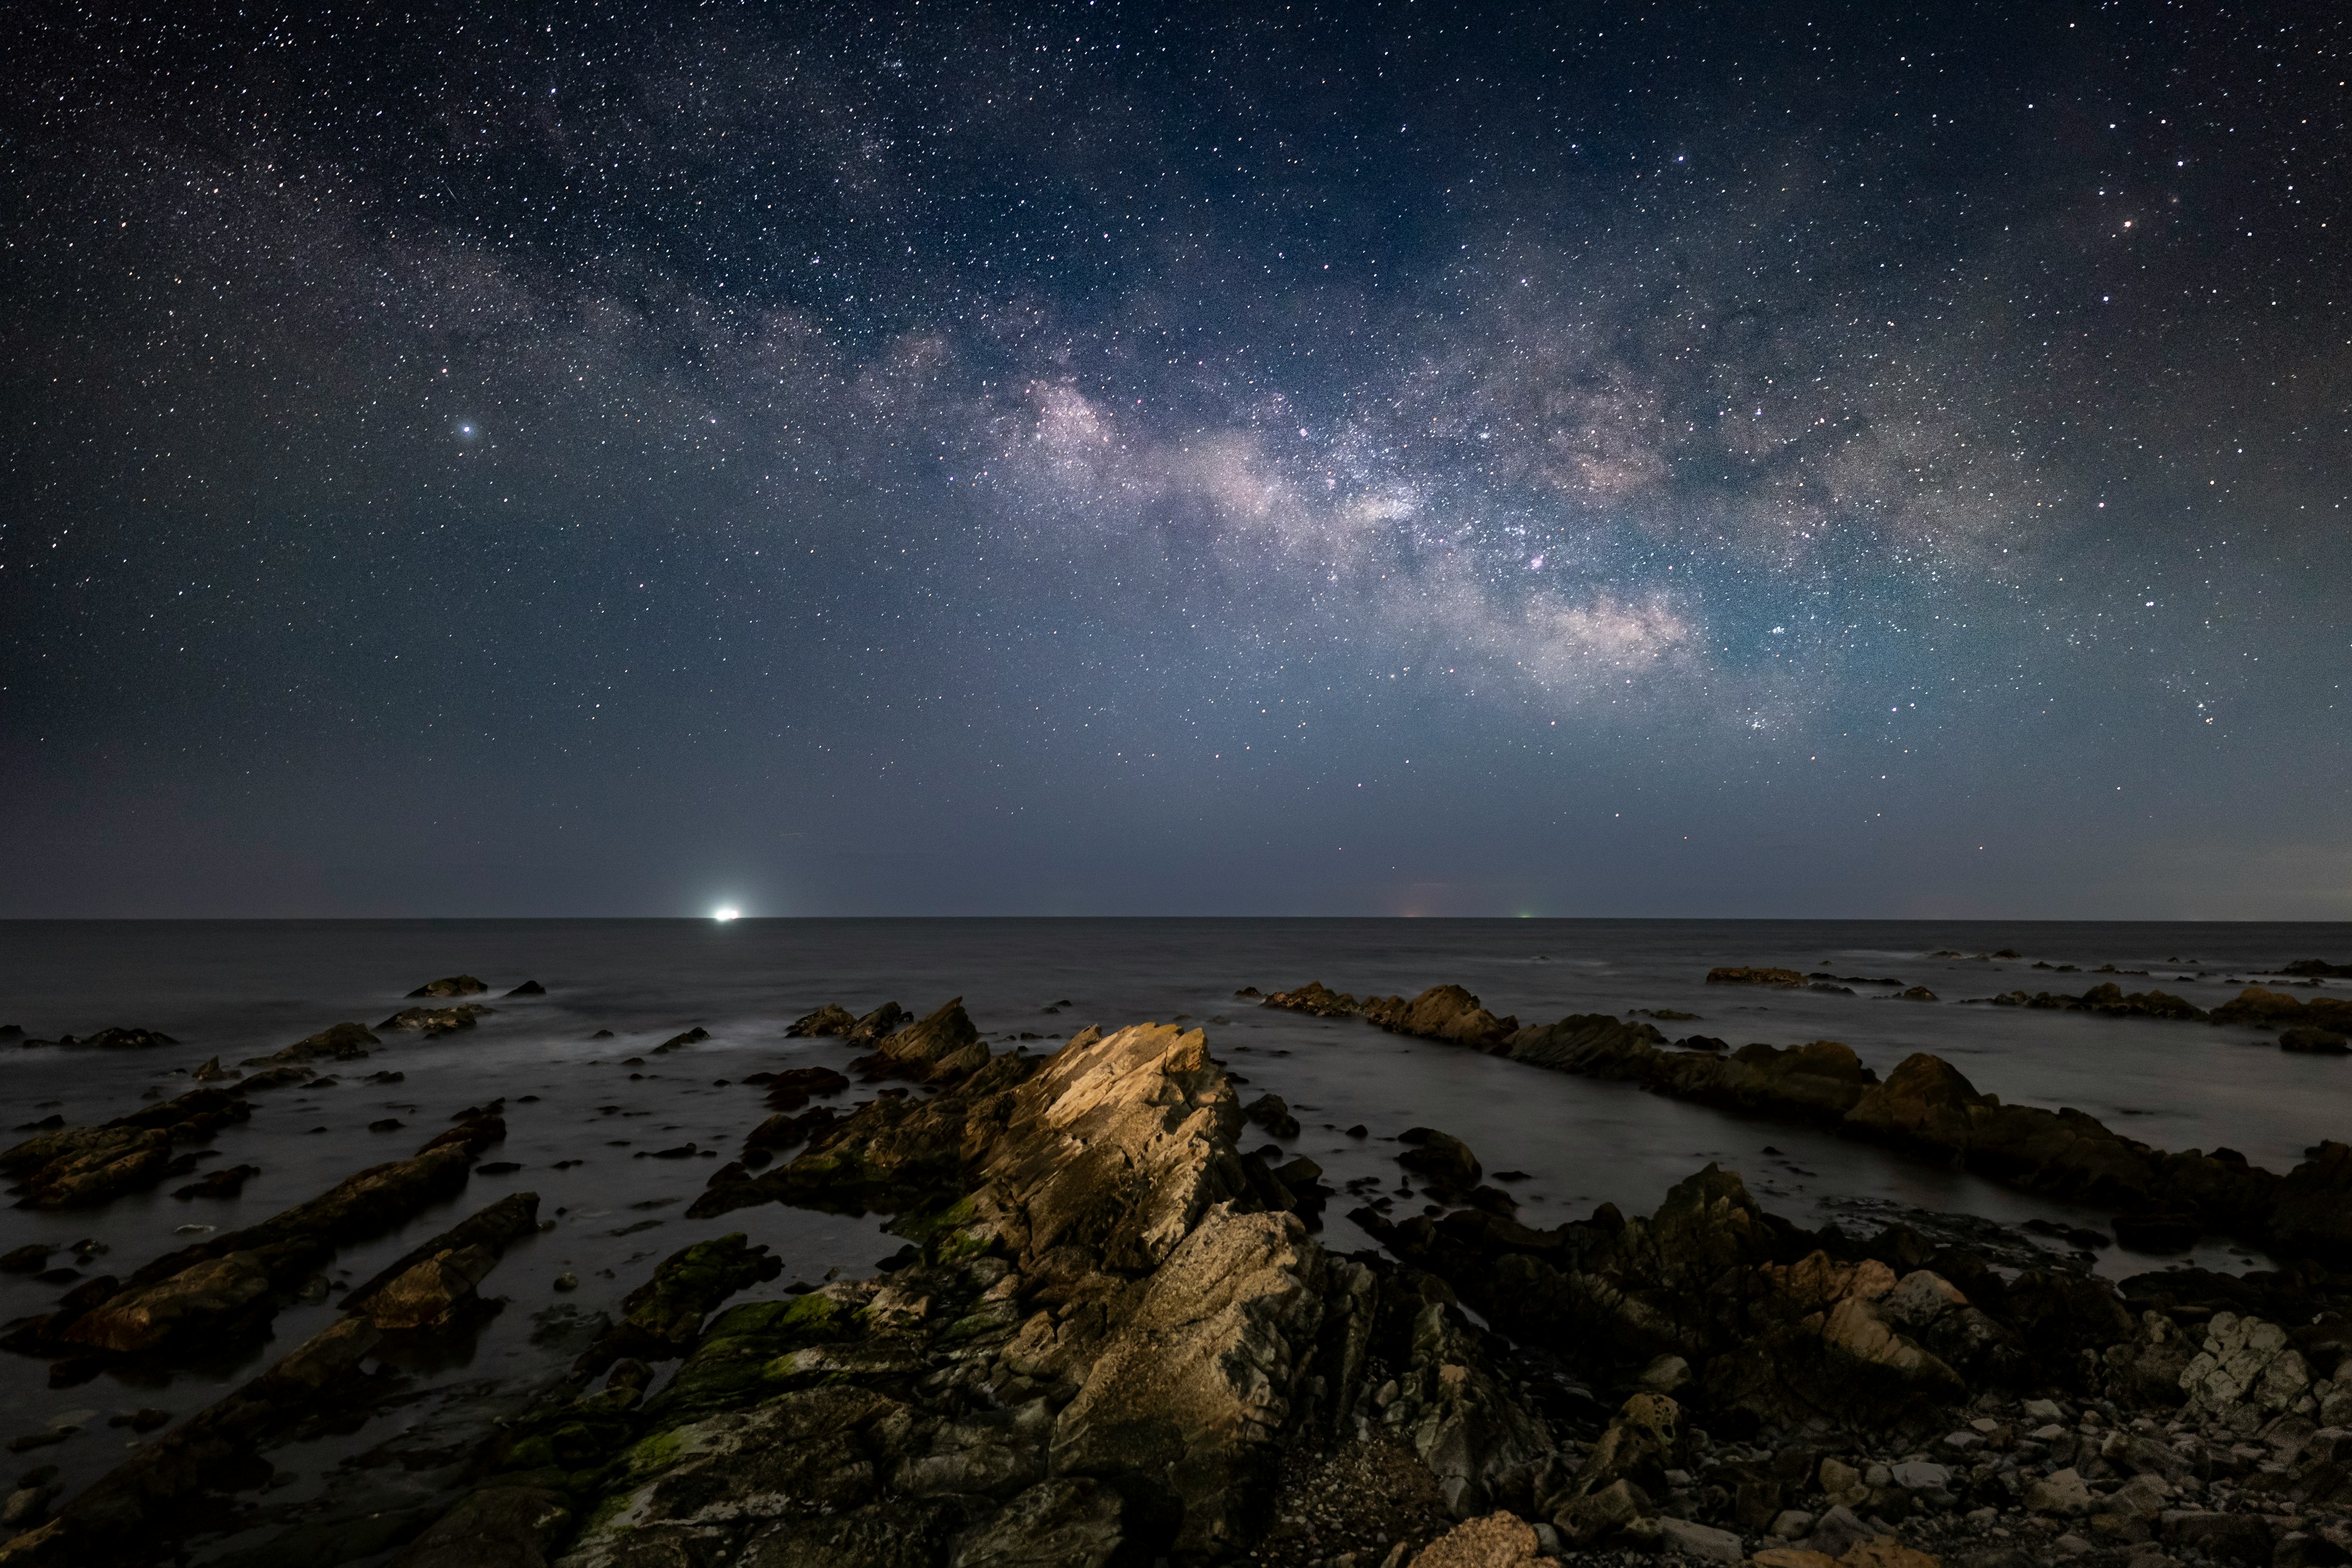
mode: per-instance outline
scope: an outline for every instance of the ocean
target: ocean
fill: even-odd
[[[785,1038],[792,1019],[829,1002],[861,1013],[891,1000],[919,1015],[958,996],[994,1048],[1045,1051],[1082,1027],[1152,1020],[1198,1025],[1251,1096],[1279,1093],[1303,1126],[1282,1150],[1322,1163],[1328,1184],[1395,1174],[1396,1133],[1423,1124],[1465,1139],[1489,1170],[1526,1173],[1511,1188],[1527,1224],[1552,1226],[1609,1202],[1633,1214],[1710,1161],[1738,1171],[1765,1206],[1801,1224],[1867,1227],[1916,1211],[2104,1228],[2108,1217],[1811,1130],[1759,1121],[1373,1029],[1265,1009],[1235,992],[1321,983],[1361,996],[1456,982],[1525,1025],[1576,1013],[1677,1010],[1699,1016],[1662,1026],[1744,1043],[1842,1039],[1883,1074],[1911,1051],[1931,1050],[2009,1102],[2078,1109],[2163,1149],[2230,1147],[2281,1171],[2323,1138],[2352,1139],[2352,1059],[2288,1054],[2252,1030],[1961,1004],[2011,989],[2082,991],[2102,963],[2209,1007],[2293,959],[2352,960],[2352,925],[2147,923],[1280,920],[0,922],[0,1020],[40,1039],[121,1026],[162,1030],[177,1045],[122,1052],[0,1044],[8,1125],[97,1123],[184,1089],[205,1058],[234,1065],[345,1020],[375,1026],[428,979],[466,972],[489,984],[478,1027],[427,1040],[391,1030],[367,1063],[318,1063],[337,1083],[256,1093],[252,1121],[218,1133],[219,1163],[261,1167],[235,1199],[173,1199],[170,1184],[86,1210],[0,1209],[0,1253],[34,1242],[106,1248],[51,1263],[123,1276],[209,1227],[249,1226],[375,1162],[404,1157],[461,1109],[504,1098],[511,1174],[477,1174],[457,1200],[337,1257],[328,1277],[352,1282],[506,1191],[533,1190],[555,1228],[513,1247],[482,1289],[509,1303],[476,1337],[430,1362],[384,1370],[399,1392],[352,1431],[320,1432],[268,1457],[277,1474],[196,1548],[197,1562],[285,1562],[294,1531],[313,1562],[371,1561],[365,1522],[418,1518],[447,1500],[489,1423],[559,1377],[593,1320],[688,1242],[740,1230],[782,1258],[783,1274],[745,1299],[874,1267],[900,1245],[874,1220],[761,1205],[693,1222],[682,1211],[767,1110],[750,1073],[847,1060],[838,1042]],[[19,1472],[54,1464],[68,1495],[106,1471],[139,1436],[109,1421],[142,1409],[189,1414],[331,1321],[332,1298],[283,1310],[269,1345],[173,1373],[48,1387],[47,1363],[0,1353],[0,1440],[79,1429],[12,1458]],[[1706,984],[1715,964],[1774,965],[1928,986],[1940,1001]],[[2184,1262],[2239,1270],[2264,1263],[2252,1249],[2210,1237],[2188,1255],[2098,1249],[2092,1267],[2116,1277]],[[0,1319],[45,1312],[70,1285],[0,1274]],[[1324,1219],[1324,1240],[1343,1251],[1370,1246],[1339,1197]],[[711,1037],[657,1058],[649,1047],[697,1026]],[[689,1141],[714,1157],[640,1158]],[[533,979],[545,996],[504,997]]]

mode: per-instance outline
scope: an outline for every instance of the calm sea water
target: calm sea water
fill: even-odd
[[[841,1047],[782,1037],[793,1017],[829,1001],[861,1011],[892,999],[919,1013],[958,995],[992,1042],[1150,1019],[1196,1022],[1250,1089],[1282,1093],[1305,1128],[1292,1147],[1324,1164],[1330,1183],[1394,1172],[1394,1133],[1424,1123],[1465,1138],[1489,1168],[1529,1173],[1515,1188],[1530,1224],[1580,1216],[1603,1200],[1640,1211],[1708,1160],[1739,1170],[1768,1206],[1808,1225],[1902,1207],[2100,1225],[2106,1219],[1814,1132],[1757,1122],[1370,1029],[1264,1011],[1233,994],[1316,981],[1362,994],[1456,981],[1525,1023],[1580,1012],[1677,1007],[1703,1021],[1669,1026],[1745,1043],[1843,1039],[1883,1073],[1912,1050],[1931,1049],[2009,1101],[2078,1108],[2162,1148],[2234,1146],[2256,1163],[2284,1170],[2319,1139],[2352,1137],[2352,1060],[2289,1056],[2252,1032],[1956,1005],[2012,987],[2082,989],[2093,977],[2032,969],[2032,961],[2152,971],[2150,983],[2211,1006],[2250,978],[2299,957],[2352,960],[2352,926],[1912,922],[1102,921],[0,922],[0,1019],[41,1038],[132,1025],[175,1036],[178,1047],[114,1054],[0,1048],[7,1126],[58,1111],[75,1123],[121,1115],[151,1088],[175,1094],[204,1058],[258,1056],[345,1018],[374,1025],[426,979],[464,971],[489,982],[496,1011],[475,1030],[427,1042],[389,1034],[373,1060],[340,1068],[338,1087],[257,1094],[253,1121],[219,1136],[220,1160],[263,1168],[237,1200],[174,1201],[162,1190],[64,1215],[0,1208],[0,1247],[93,1238],[110,1249],[91,1270],[125,1273],[185,1240],[184,1226],[252,1224],[371,1162],[407,1155],[458,1108],[506,1097],[514,1175],[477,1178],[456,1203],[341,1256],[331,1272],[353,1281],[506,1190],[532,1189],[559,1227],[515,1248],[484,1288],[511,1303],[468,1350],[414,1370],[404,1400],[354,1436],[272,1455],[281,1473],[260,1523],[200,1554],[230,1556],[282,1529],[431,1505],[487,1421],[569,1361],[562,1314],[606,1311],[672,1249],[732,1229],[775,1247],[790,1281],[866,1271],[898,1246],[873,1222],[766,1206],[698,1223],[679,1217],[715,1163],[635,1158],[689,1139],[727,1157],[765,1111],[747,1073],[845,1058]],[[132,1439],[105,1418],[144,1406],[187,1414],[327,1323],[331,1304],[285,1311],[273,1343],[246,1359],[135,1388],[112,1378],[52,1392],[43,1363],[0,1355],[1,1438],[62,1423],[82,1433],[16,1462],[60,1465],[68,1488],[102,1474]],[[1942,1004],[1705,986],[1706,970],[1719,963],[1778,964],[1927,984]],[[61,1289],[0,1276],[0,1319],[46,1310]],[[712,1040],[634,1068],[622,1060],[697,1024]],[[2097,1266],[2113,1275],[2178,1262],[2106,1249]],[[1368,1245],[1338,1202],[1326,1237],[1342,1249]],[[2252,1254],[2214,1242],[2194,1257],[2208,1267],[2250,1267]],[[526,978],[548,987],[545,998],[499,1000]],[[1932,959],[2010,947],[2016,961]],[[386,1067],[407,1075],[397,1086],[357,1081]],[[566,1271],[583,1288],[559,1297],[551,1282]]]

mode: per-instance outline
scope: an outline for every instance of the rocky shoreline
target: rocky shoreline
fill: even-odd
[[[1734,1051],[1707,1036],[1672,1042],[1652,1024],[1603,1014],[1573,1015],[1549,1026],[1521,1027],[1515,1018],[1497,1018],[1460,985],[1434,986],[1414,997],[1355,998],[1313,984],[1265,996],[1261,1005],[1329,1018],[1357,1017],[1390,1032],[1473,1048],[1550,1070],[1634,1082],[1652,1092],[1769,1119],[1817,1126],[1979,1173],[2032,1193],[2112,1206],[2118,1231],[2129,1237],[2185,1242],[2211,1230],[2294,1255],[2352,1260],[2352,1145],[2324,1142],[2284,1175],[2252,1165],[2232,1150],[2168,1152],[2119,1135],[2083,1111],[2004,1105],[1932,1053],[1914,1053],[1881,1080],[1847,1046],[1827,1039],[1783,1048],[1758,1042]]]
[[[670,1252],[583,1341],[568,1378],[515,1406],[473,1454],[463,1495],[434,1515],[394,1521],[357,1557],[406,1568],[1012,1567],[1247,1563],[1383,1568],[1675,1559],[1785,1568],[2011,1568],[2070,1561],[2139,1567],[2352,1563],[2352,1382],[2342,1195],[2352,1152],[2331,1144],[2284,1176],[2214,1153],[2153,1151],[2076,1114],[2004,1106],[1929,1056],[1878,1078],[1842,1046],[1671,1045],[1653,1024],[1591,1014],[1523,1028],[1457,986],[1360,1003],[1314,985],[1265,1003],[1763,1117],[1811,1124],[2013,1182],[2260,1236],[2284,1265],[2242,1278],[2178,1268],[2113,1284],[2036,1251],[1891,1226],[1865,1237],[1774,1216],[1720,1165],[1692,1173],[1652,1213],[1531,1226],[1460,1128],[1349,1129],[1394,1143],[1394,1181],[1350,1181],[1349,1217],[1381,1247],[1342,1254],[1320,1239],[1331,1190],[1314,1161],[1248,1142],[1300,1130],[1278,1095],[1245,1095],[1203,1031],[1164,1023],[1080,1031],[1049,1055],[990,1047],[962,1009],[820,1008],[793,1030],[844,1050],[844,1064],[753,1074],[768,1112],[690,1207],[706,1217],[767,1205],[886,1216],[903,1247],[870,1278],[794,1281],[779,1300],[729,1300],[793,1265],[736,1233]],[[11,1493],[0,1565],[164,1563],[271,1472],[261,1453],[365,1405],[390,1365],[462,1337],[499,1303],[479,1294],[507,1248],[545,1224],[528,1192],[481,1207],[341,1297],[332,1324],[71,1497],[55,1497],[36,1463]],[[75,1287],[51,1313],[10,1326],[5,1347],[49,1360],[54,1384],[169,1366],[259,1341],[336,1249],[460,1193],[506,1129],[496,1103],[471,1108],[408,1157],[372,1166],[273,1217]],[[158,1180],[187,1142],[244,1112],[247,1079],[92,1128],[47,1128],[5,1156],[27,1201],[98,1203]],[[330,1031],[260,1062],[257,1078],[373,1044]],[[354,1561],[343,1544],[268,1563]],[[487,989],[457,975],[432,1001]]]

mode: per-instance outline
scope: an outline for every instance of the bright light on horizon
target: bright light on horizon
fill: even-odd
[[[722,907],[713,911],[713,919],[720,922],[731,921],[740,918],[740,910],[733,907]]]

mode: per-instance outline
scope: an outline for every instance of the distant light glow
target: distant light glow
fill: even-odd
[[[712,919],[720,922],[731,921],[740,918],[740,910],[733,907],[722,907],[714,910]]]

